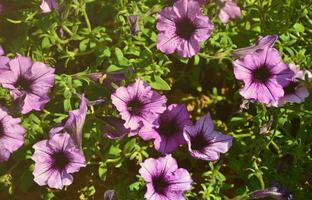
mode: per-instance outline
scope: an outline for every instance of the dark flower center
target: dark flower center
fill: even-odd
[[[199,151],[203,149],[204,148],[209,145],[209,141],[207,141],[201,133],[198,133],[195,137],[191,138],[191,149]]]
[[[157,193],[162,194],[164,195],[166,191],[167,188],[170,184],[165,178],[162,174],[154,177],[153,176],[152,182],[154,189]]]
[[[20,77],[16,82],[14,86],[16,86],[14,87],[18,89],[18,90],[27,92],[31,91],[31,89],[32,81],[27,79],[23,77]]]
[[[286,95],[295,93],[296,89],[296,87],[297,87],[299,83],[297,82],[290,82],[290,84],[284,88],[284,94]]]
[[[256,81],[264,83],[268,81],[267,80],[271,77],[271,73],[269,69],[265,66],[260,66],[260,67],[254,70],[253,73],[253,79]]]
[[[68,165],[70,160],[69,161],[69,157],[64,153],[66,152],[58,151],[60,152],[55,152],[53,155],[53,168],[56,169],[62,170],[63,169]]]
[[[128,102],[127,106],[128,110],[128,111],[131,115],[135,115],[136,116],[141,115],[142,112],[144,108],[144,104],[145,103],[141,102],[137,97]]]
[[[180,37],[187,40],[190,39],[193,34],[196,30],[197,27],[196,26],[191,20],[187,18],[184,18],[176,22],[176,34]]]
[[[1,120],[0,123],[0,137],[1,139],[4,134],[4,128]]]
[[[179,132],[180,132],[180,129],[178,125],[175,120],[171,119],[173,120],[166,120],[162,119],[164,120],[160,120],[160,125],[158,129],[157,130],[159,134],[165,136],[165,137],[169,137],[174,135]]]

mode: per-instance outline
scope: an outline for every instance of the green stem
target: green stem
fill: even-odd
[[[86,10],[86,6],[84,6],[84,8],[82,12],[85,19],[85,21],[87,25],[87,27],[90,33],[92,31],[91,24],[88,16]]]
[[[255,135],[252,133],[248,133],[244,134],[237,134],[233,135],[234,138],[238,138],[249,137]]]
[[[67,26],[63,25],[62,26],[63,30],[69,34],[71,36],[75,35],[74,34]]]

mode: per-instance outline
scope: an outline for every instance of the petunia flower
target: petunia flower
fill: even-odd
[[[171,104],[164,113],[161,114],[157,122],[157,127],[153,127],[145,126],[139,131],[138,135],[145,140],[154,139],[154,147],[160,152],[164,154],[169,154],[176,150],[179,145],[187,144],[183,136],[183,129],[185,125],[191,125],[191,121],[187,110],[185,105]]]
[[[279,183],[275,182],[276,183],[273,183],[271,187],[254,191],[249,194],[249,199],[260,199],[270,197],[276,200],[293,200],[292,194],[285,188],[281,185]]]
[[[219,18],[224,24],[228,23],[230,19],[236,19],[241,17],[241,10],[240,8],[234,1],[230,0],[221,0],[221,8],[219,14]]]
[[[289,84],[294,74],[289,68],[287,64],[283,63],[281,57],[276,49],[270,48],[263,48],[265,49],[260,49],[251,54],[246,55],[243,59],[238,59],[233,62],[234,68],[234,72],[236,79],[241,80],[245,83],[244,87],[240,90],[240,94],[246,99],[253,99],[258,101],[262,103],[269,104],[275,101],[284,96],[284,92],[283,87]]]
[[[232,137],[228,135],[223,134],[214,130],[214,125],[211,118],[209,113],[199,119],[194,126],[185,126],[184,131],[184,137],[187,142],[189,151],[193,157],[204,160],[213,161],[218,160],[220,156],[220,153],[226,153],[232,145]]]
[[[142,164],[141,162],[141,167],[139,171],[140,174],[146,182],[147,191],[145,194],[145,198],[149,200],[185,200],[184,192],[191,189],[192,180],[190,175],[187,170],[182,168],[178,168],[177,162],[171,155],[167,155],[167,156],[156,159],[152,158],[146,159]]]
[[[54,84],[54,69],[45,64],[41,62],[35,62],[33,63],[30,57],[26,57],[19,55],[14,59],[10,60],[5,66],[0,65],[0,84],[5,88],[9,89],[10,93],[14,100],[21,103],[20,108],[23,115],[33,110],[37,110],[39,111],[43,109],[46,103],[50,101],[48,94],[50,90]]]
[[[165,112],[167,98],[152,90],[150,86],[138,78],[134,83],[125,87],[119,87],[116,92],[111,95],[112,102],[117,109],[120,113],[121,117],[125,121],[124,125],[126,129],[133,131],[137,130],[143,126],[143,125],[152,126],[155,121],[161,113]]]
[[[294,64],[289,64],[289,68],[294,72],[294,75],[291,81],[288,85],[284,86],[284,96],[280,98],[276,101],[272,103],[274,107],[275,106],[278,107],[283,105],[287,103],[287,102],[292,103],[299,103],[304,102],[305,98],[309,97],[309,92],[307,88],[303,82],[306,76],[310,82],[312,79],[312,74],[310,71],[306,70],[300,70],[299,66],[298,66]]]
[[[32,159],[35,163],[35,165],[33,173],[34,177],[34,181],[40,186],[47,185],[51,188],[60,189],[71,184],[73,182],[73,178],[71,174],[79,171],[81,167],[85,167],[86,165],[84,156],[82,152],[76,146],[68,133],[63,134],[57,134],[53,136],[48,140],[43,140],[36,143],[33,147],[35,150],[34,154],[32,155]]]
[[[175,52],[182,57],[191,57],[198,53],[200,49],[200,43],[206,40],[210,37],[211,33],[214,28],[208,17],[203,15],[200,5],[198,2],[190,0],[179,0],[174,3],[173,7],[166,7],[156,15],[157,23],[156,27],[159,32],[157,38],[157,48],[161,51],[166,54],[171,54]]]
[[[56,0],[42,0],[42,2],[40,6],[41,9],[43,13],[47,13],[52,11],[53,10],[58,8],[58,6]]]
[[[264,37],[260,36],[257,40],[256,43],[249,47],[241,48],[234,51],[232,55],[237,59],[241,59],[245,57],[246,55],[251,54],[260,49],[263,49],[267,47],[273,47],[275,43],[278,38],[278,36],[276,35],[269,35]]]
[[[20,124],[21,123],[21,119],[17,118],[13,118],[13,117],[9,115],[4,107],[0,106],[0,163],[1,163],[8,160],[11,154],[22,146],[24,142],[24,138],[25,130]]]
[[[70,111],[67,118],[59,125],[55,127],[50,130],[49,134],[50,138],[56,134],[65,132],[70,134],[76,145],[81,148],[82,144],[82,130],[84,125],[87,112],[87,99],[83,96],[85,95],[81,95],[80,107],[78,109]]]

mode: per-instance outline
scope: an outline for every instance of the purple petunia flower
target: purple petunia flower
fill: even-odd
[[[57,134],[52,137],[48,140],[44,140],[36,143],[33,147],[36,150],[32,156],[32,160],[35,161],[35,165],[33,173],[34,177],[34,181],[40,186],[47,185],[51,188],[62,189],[63,187],[71,184],[73,180],[71,173],[78,172],[81,167],[86,167],[85,158],[83,154],[75,145],[69,134],[66,133],[62,134]]]
[[[241,10],[240,8],[234,1],[230,0],[221,0],[221,8],[219,14],[219,18],[224,24],[228,23],[230,19],[236,19],[241,17]]]
[[[139,136],[145,140],[154,139],[154,145],[157,150],[164,154],[168,154],[171,153],[177,149],[179,145],[185,144],[186,142],[183,136],[183,129],[185,125],[191,125],[191,121],[187,110],[185,106],[186,105],[171,104],[163,114],[161,114],[157,122],[158,123],[157,127],[152,127],[144,126],[139,132]]]
[[[53,10],[58,8],[58,6],[56,0],[42,0],[42,2],[40,6],[41,9],[43,13],[47,13],[52,11]]]
[[[150,126],[153,124],[160,114],[164,112],[166,108],[166,104],[167,98],[152,90],[150,86],[138,78],[134,83],[126,87],[119,87],[114,94],[111,95],[112,102],[120,113],[122,119],[125,120],[125,125],[124,123],[125,128],[130,129],[133,131],[137,130],[144,125]]]
[[[233,52],[233,56],[238,59],[241,59],[245,57],[246,55],[251,54],[260,49],[263,49],[267,47],[273,47],[275,43],[278,38],[278,36],[276,35],[268,35],[268,36],[261,37],[263,36],[258,37],[258,38],[255,44],[249,47],[242,48],[238,49]]]
[[[84,125],[87,112],[87,99],[82,94],[81,98],[80,105],[79,109],[74,110],[70,111],[67,118],[58,126],[51,129],[48,136],[52,137],[56,134],[66,132],[64,133],[69,133],[72,138],[77,146],[81,149],[82,143],[82,130]]]
[[[8,160],[11,154],[22,146],[24,142],[24,136],[25,130],[20,124],[21,120],[18,118],[14,118],[7,113],[6,109],[1,106],[0,107],[0,163],[1,163]]]
[[[258,101],[262,103],[269,104],[274,101],[276,101],[284,95],[283,87],[289,84],[292,77],[293,77],[294,73],[289,69],[288,65],[282,62],[281,57],[276,49],[270,48],[263,48],[265,49],[260,49],[255,52],[251,54],[246,55],[243,59],[235,60],[233,64],[234,66],[234,72],[236,79],[244,81],[245,85],[240,91],[240,94],[246,99],[253,99]]]
[[[178,168],[177,162],[171,155],[167,155],[167,156],[156,159],[152,158],[146,159],[142,164],[141,162],[141,167],[139,171],[140,174],[147,183],[146,188],[147,186],[147,191],[145,194],[145,198],[149,200],[185,200],[184,192],[191,189],[192,180],[190,175],[187,170],[182,168]]]
[[[288,102],[293,103],[299,103],[304,102],[305,98],[309,97],[309,92],[307,88],[303,82],[301,81],[305,80],[306,76],[310,82],[312,79],[312,74],[310,71],[304,70],[300,70],[299,66],[298,66],[294,64],[289,64],[289,68],[294,72],[294,75],[290,83],[284,87],[284,96],[278,99],[277,101],[273,102],[273,106],[274,106],[278,107],[283,105]]]
[[[232,145],[232,136],[222,134],[214,130],[214,125],[211,118],[209,113],[199,119],[194,126],[185,126],[184,131],[184,137],[187,142],[189,150],[192,156],[203,160],[214,161],[219,159],[221,153],[226,153]]]
[[[271,187],[254,191],[249,194],[249,199],[260,199],[270,197],[276,200],[292,200],[293,198],[291,193],[285,188],[281,185],[279,183],[275,182],[276,183],[273,183]]]
[[[50,90],[54,84],[54,69],[45,64],[41,62],[32,62],[31,58],[18,55],[15,59],[11,60],[5,65],[0,65],[0,84],[5,88],[9,89],[11,95],[15,101],[20,103],[21,113],[25,114],[33,110],[42,110],[46,104],[50,101],[48,94]]]
[[[209,38],[214,27],[210,21],[208,17],[203,15],[199,3],[195,1],[189,0],[180,0],[174,3],[173,7],[167,7],[165,8],[157,14],[157,28],[160,32],[157,37],[157,48],[161,51],[166,54],[171,54],[175,52],[182,57],[191,57],[198,53],[200,49],[200,42],[207,40]]]

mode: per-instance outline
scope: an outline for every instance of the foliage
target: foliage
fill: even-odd
[[[7,163],[0,165],[0,199],[7,199],[12,196],[16,199],[21,199],[26,195],[31,199],[102,199],[104,191],[114,188],[119,199],[142,200],[145,192],[143,180],[137,176],[140,162],[149,156],[156,157],[160,156],[153,148],[152,144],[137,137],[128,137],[115,141],[104,138],[100,128],[103,124],[100,118],[104,116],[119,115],[110,102],[110,93],[105,87],[95,84],[86,77],[90,72],[110,73],[122,69],[129,70],[123,85],[130,83],[137,77],[144,79],[155,89],[160,90],[168,97],[170,103],[185,103],[194,121],[209,111],[212,115],[217,129],[234,137],[233,147],[217,162],[212,163],[192,159],[185,146],[173,154],[180,166],[189,170],[195,183],[192,191],[187,193],[187,199],[205,199],[209,200],[232,199],[246,199],[248,192],[269,186],[272,181],[279,181],[293,193],[295,199],[312,199],[311,183],[312,177],[311,159],[312,137],[310,131],[312,127],[312,96],[302,104],[290,104],[281,108],[268,108],[260,104],[251,103],[248,110],[241,110],[242,97],[238,93],[241,83],[234,79],[231,54],[234,49],[251,45],[259,35],[278,34],[280,38],[275,46],[281,53],[285,62],[296,63],[303,69],[310,69],[312,65],[312,5],[310,0],[243,0],[237,1],[243,11],[242,19],[223,25],[218,18],[218,6],[212,2],[204,6],[204,13],[209,16],[215,26],[212,37],[202,44],[200,53],[189,59],[181,58],[176,55],[166,55],[156,49],[156,39],[157,35],[155,14],[162,8],[171,4],[170,0],[60,0],[61,13],[56,11],[46,14],[40,13],[40,0],[5,0],[3,3],[5,11],[0,17],[0,42],[8,55],[12,57],[17,53],[30,56],[35,60],[44,62],[55,67],[57,76],[54,88],[50,95],[51,100],[43,112],[34,112],[22,117],[23,125],[27,130],[26,141],[22,148],[13,154]],[[105,104],[91,106],[89,110],[83,132],[83,148],[88,165],[74,176],[74,183],[61,192],[38,186],[32,179],[33,162],[30,158],[33,152],[32,145],[41,139],[46,138],[50,129],[66,117],[68,111],[79,106],[79,95],[83,92],[90,101],[105,98]],[[131,35],[126,16],[137,14],[140,18],[140,31],[137,36]],[[10,101],[9,93],[0,87],[0,103],[9,106],[14,106]],[[273,121],[272,128],[263,135],[259,135],[260,128],[269,122],[272,115]],[[64,31],[64,37],[60,35],[60,30]],[[310,92],[312,86],[307,82]]]

